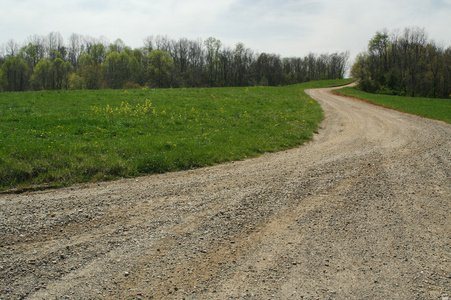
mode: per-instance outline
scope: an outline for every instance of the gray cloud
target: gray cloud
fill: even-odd
[[[69,2],[52,0],[4,0],[0,12],[0,44],[12,39],[20,43],[25,41],[27,37],[34,34],[45,35],[53,31],[58,31],[67,39],[72,32],[95,37],[105,36],[112,40],[119,38],[132,47],[140,47],[144,38],[150,35],[167,35],[171,38],[177,39],[183,37],[191,39],[214,37],[221,40],[225,45],[233,47],[237,42],[243,42],[247,47],[260,52],[277,53],[283,56],[303,56],[311,52],[318,53],[351,50],[351,58],[365,48],[369,40],[377,30],[385,28],[389,30],[411,26],[423,27],[432,39],[447,46],[451,44],[449,32],[451,25],[451,0],[401,0],[397,1],[389,0],[368,1],[346,0],[341,1],[331,0],[225,0],[221,1],[203,0],[171,0],[159,1],[151,0],[111,1],[91,0],[74,0]]]

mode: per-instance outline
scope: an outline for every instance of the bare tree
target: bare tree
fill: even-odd
[[[161,50],[171,53],[171,44],[170,39],[166,36],[159,35],[155,38],[154,43],[155,41],[155,49],[157,50]]]
[[[83,52],[82,41],[82,36],[78,34],[73,33],[70,37],[69,39],[68,50],[68,58],[70,63],[75,67],[78,65],[78,59]]]
[[[97,39],[93,38],[95,37],[88,36],[84,36],[83,39],[85,52],[89,54],[91,53],[91,49],[98,43]]]
[[[147,36],[143,41],[144,43],[143,52],[146,57],[154,48],[154,40],[153,36]]]
[[[64,40],[62,36],[59,32],[52,32],[50,33],[49,33],[46,40],[47,42],[47,50],[48,56],[51,61],[53,61],[57,58],[64,58],[66,53],[64,44]]]
[[[28,44],[31,44],[35,46],[36,47],[37,59],[38,61],[42,59],[45,59],[47,55],[46,38],[42,36],[37,35],[33,35],[28,37]]]
[[[6,54],[9,56],[17,56],[19,53],[20,47],[18,43],[17,43],[12,39],[10,39],[6,44]]]

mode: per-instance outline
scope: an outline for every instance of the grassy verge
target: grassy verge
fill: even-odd
[[[451,99],[442,99],[411,97],[391,96],[387,95],[373,94],[368,93],[352,88],[347,87],[336,91],[337,92],[346,95],[355,97],[380,105],[390,108],[428,118],[444,121],[451,124]]]
[[[98,181],[194,168],[256,156],[262,153],[282,150],[300,145],[311,138],[323,116],[320,106],[302,91],[307,88],[326,86],[337,86],[348,81],[326,81],[283,87],[216,88],[206,89],[165,89],[25,92],[21,93],[0,93],[0,190],[18,189],[47,186],[57,187],[78,182]]]
[[[306,89],[322,88],[329,87],[337,87],[349,84],[355,81],[355,79],[351,78],[347,78],[349,79],[333,80],[326,80],[316,81],[306,82],[299,85],[300,86],[305,90]]]

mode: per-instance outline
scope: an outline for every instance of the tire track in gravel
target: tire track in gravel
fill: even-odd
[[[264,155],[259,158],[188,171],[19,195],[0,195],[0,254],[0,295],[2,299],[258,299],[386,298],[395,299],[445,299],[451,295],[450,171],[451,125],[416,117],[331,94],[328,88],[307,92],[323,106],[326,118],[314,141],[297,149]]]

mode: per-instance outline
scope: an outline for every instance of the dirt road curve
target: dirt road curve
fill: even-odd
[[[289,151],[265,155],[260,158],[189,171],[19,195],[0,195],[0,299],[346,299],[451,299],[451,125],[404,114],[333,95],[325,89],[310,91],[311,96],[320,102],[327,116],[313,143]]]

